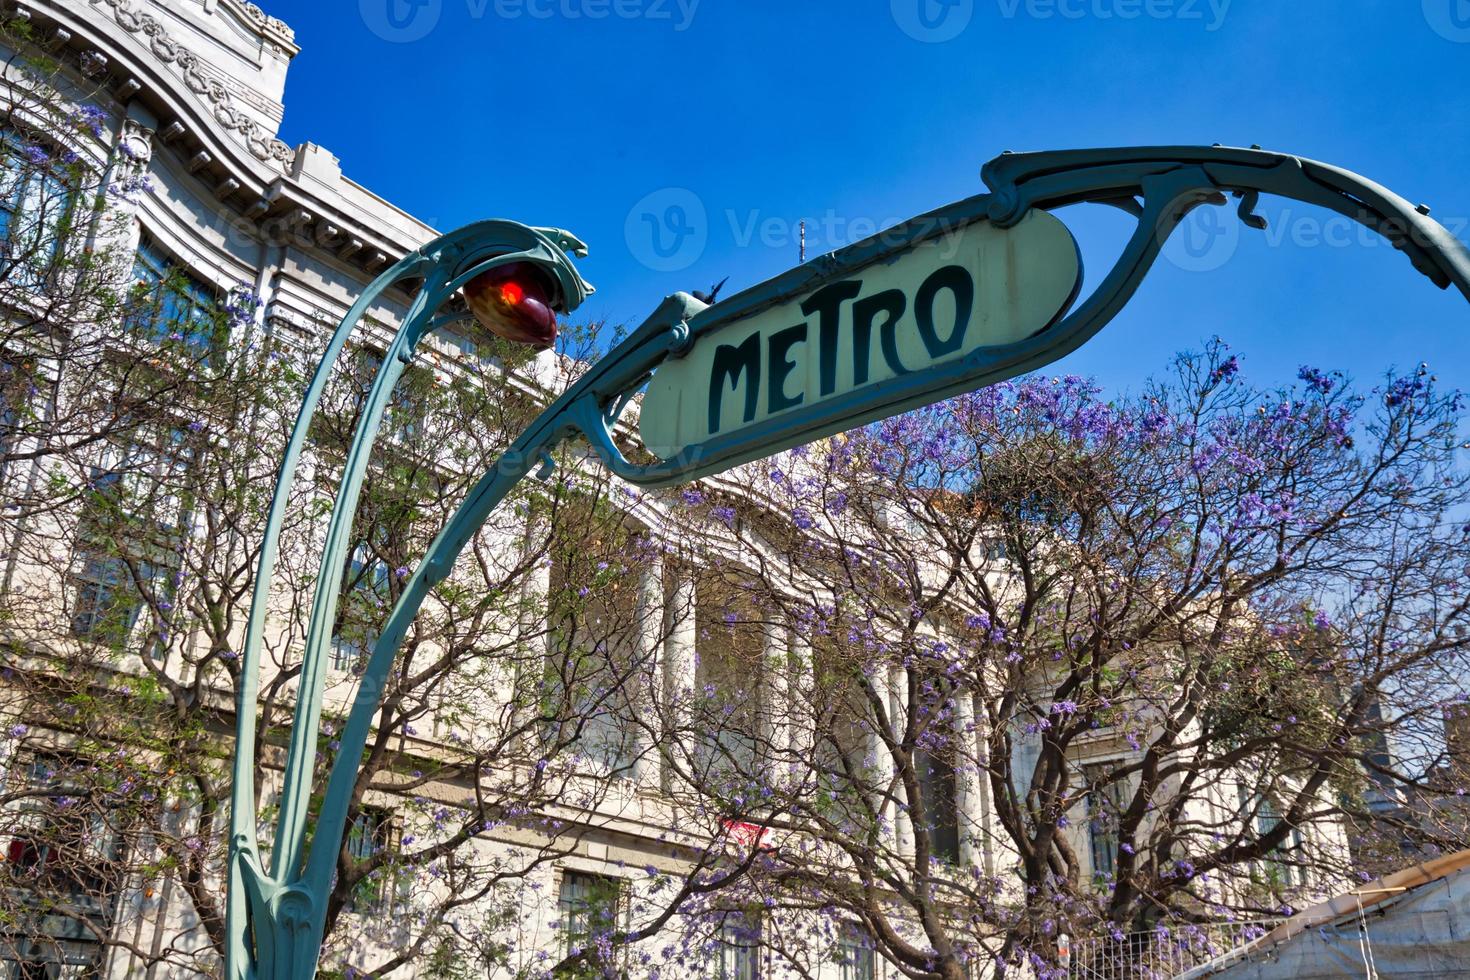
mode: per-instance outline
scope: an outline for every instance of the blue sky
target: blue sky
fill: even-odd
[[[430,0],[267,1],[268,10],[294,26],[301,47],[288,82],[284,139],[321,143],[339,156],[347,175],[440,229],[491,216],[570,228],[592,247],[583,272],[599,289],[583,311],[634,326],[670,291],[701,288],[728,274],[733,292],[796,264],[796,222],[809,220],[809,256],[982,189],[978,168],[1001,151],[1137,144],[1256,144],[1345,166],[1425,204],[1464,240],[1470,230],[1470,0]],[[1470,303],[1435,288],[1385,243],[1303,204],[1266,199],[1269,233],[1235,228],[1229,212],[1199,216],[1194,248],[1158,265],[1132,304],[1092,342],[1051,370],[1093,374],[1111,390],[1134,389],[1175,351],[1219,334],[1241,352],[1248,377],[1264,385],[1290,381],[1301,363],[1347,369],[1361,381],[1425,360],[1447,381],[1470,389]],[[1082,243],[1090,281],[1110,267],[1129,219],[1090,207],[1062,212]],[[660,258],[640,216],[684,206],[688,247]]]

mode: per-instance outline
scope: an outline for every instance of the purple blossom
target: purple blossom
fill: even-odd
[[[1239,369],[1239,364],[1237,355],[1232,355],[1223,361],[1211,372],[1210,381],[1212,386],[1222,383],[1228,384],[1237,376]]]
[[[1335,383],[1331,377],[1314,367],[1303,365],[1298,372],[1298,378],[1307,384],[1309,388],[1321,394],[1328,394],[1333,390]]]
[[[96,138],[101,138],[104,133],[104,124],[107,118],[106,112],[99,107],[91,104],[87,104],[78,107],[72,114],[73,121],[80,128],[89,132]]]

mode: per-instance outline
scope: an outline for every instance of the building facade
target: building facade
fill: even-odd
[[[146,292],[171,279],[175,319],[190,322],[192,310],[242,295],[228,344],[269,340],[311,353],[376,274],[437,232],[346,177],[329,149],[309,143],[293,148],[278,139],[288,67],[299,52],[289,26],[242,0],[27,0],[17,10],[29,36],[57,59],[60,96],[97,106],[94,124],[113,152],[94,164],[107,191],[109,222],[88,234],[131,257],[131,278]],[[656,903],[660,880],[680,878],[700,839],[722,830],[740,845],[743,831],[704,811],[702,826],[678,806],[681,770],[653,728],[598,728],[595,703],[576,738],[578,763],[619,776],[584,798],[571,778],[556,799],[556,819],[581,828],[553,847],[513,821],[489,826],[471,845],[483,855],[477,882],[493,879],[510,854],[522,855],[511,886],[486,897],[500,919],[480,932],[509,936],[501,946],[486,939],[484,963],[443,963],[433,946],[417,947],[395,975],[510,975],[545,965],[639,900]],[[704,586],[699,569],[668,547],[632,563],[589,629],[588,648],[614,645],[624,650],[640,697],[623,716],[672,711],[673,694],[714,687],[749,688],[748,721],[764,751],[800,758],[815,689],[807,682],[816,655],[792,624],[764,617],[736,642],[719,630],[733,599]],[[74,906],[11,921],[0,959],[12,977],[164,977],[204,971],[211,962],[209,937],[187,890],[219,887],[219,878],[196,883],[165,861],[155,875],[132,871],[108,888],[80,881]],[[117,556],[83,549],[50,571],[22,557],[21,540],[54,519],[44,514],[6,523],[7,593],[61,598],[67,633],[83,644],[111,625],[126,642],[145,642],[138,601],[124,609]],[[449,865],[430,865],[428,878],[380,874],[363,882],[333,948],[330,968],[370,970],[393,963],[425,928],[423,897],[461,886]],[[478,774],[434,780],[412,769],[366,793],[346,845],[356,859],[405,848],[447,822],[437,814],[476,806]],[[1015,857],[999,849],[985,785],[977,774],[927,767],[933,796],[945,804],[930,829],[947,859],[998,878]],[[756,924],[733,911],[716,921],[708,943],[675,947],[655,942],[628,971],[752,980],[773,970]],[[452,712],[436,706],[396,744],[404,759],[443,760],[477,723],[519,724],[497,685],[511,683],[486,664],[475,696]],[[66,733],[43,737],[23,717],[13,717],[5,747],[10,787],[64,787],[69,769],[95,765],[76,756]],[[1094,876],[1110,876],[1117,844],[1105,815],[1123,804],[1101,790],[1078,803],[1068,833]],[[844,980],[894,976],[858,935],[840,932],[820,940],[819,975]],[[328,715],[337,716],[350,699],[365,637],[344,631],[334,646]],[[26,821],[55,820],[55,809],[20,808],[6,857],[13,868],[44,868],[48,859]],[[568,579],[566,565],[547,555],[524,574],[519,600],[534,621],[536,600]],[[476,337],[440,335],[424,359],[433,372],[450,376],[465,358],[480,359]],[[1136,754],[1122,733],[1103,732],[1084,746],[1077,764],[1084,774]],[[546,353],[523,367],[515,383],[531,400],[563,379],[567,364]],[[406,310],[406,294],[374,310],[358,346],[370,359]],[[619,524],[656,536],[664,502],[622,496]],[[497,528],[486,553],[514,555],[538,525],[531,517]],[[983,708],[965,693],[951,722],[955,738],[976,740]],[[110,835],[89,827],[77,831],[97,869],[115,859]],[[914,829],[899,808],[886,809],[896,855],[913,849]],[[749,763],[758,752],[734,727],[711,752]],[[435,927],[461,934],[493,913],[471,904]],[[301,622],[286,610],[273,628],[276,648],[298,645]],[[369,594],[398,573],[353,555]],[[554,659],[563,634],[533,625],[523,633]],[[854,753],[882,758],[874,733],[853,730]],[[905,680],[898,666],[876,684],[896,704]],[[282,759],[269,753],[261,797],[270,802]],[[1018,767],[1041,751],[1035,732],[1017,738]],[[598,687],[581,681],[575,694],[564,673],[555,695],[573,703]],[[199,692],[228,716],[230,692],[215,688]],[[742,675],[742,664],[779,662],[791,669]],[[722,490],[738,497],[749,484],[732,478]],[[124,655],[118,674],[147,672]],[[173,339],[187,348],[196,338],[186,330]],[[160,566],[156,577],[182,574],[180,567]],[[179,821],[199,818],[184,804]],[[1246,804],[1220,800],[1226,813]],[[1001,568],[1003,554],[981,556]],[[739,646],[748,659],[723,655]]]

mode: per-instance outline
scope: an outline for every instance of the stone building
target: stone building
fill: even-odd
[[[291,148],[277,138],[288,68],[298,53],[290,27],[243,0],[24,0],[18,15],[57,58],[78,94],[86,91],[103,112],[98,121],[123,164],[97,161],[113,183],[149,178],[149,192],[114,196],[123,223],[99,234],[134,257],[133,275],[144,284],[174,275],[203,302],[242,290],[257,299],[242,328],[316,349],[374,275],[437,232],[345,176],[330,150],[310,143]],[[573,847],[524,877],[512,968],[531,965],[537,951],[556,952],[597,905],[599,889],[636,890],[644,868],[673,869],[679,827],[663,793],[672,779],[660,755],[633,737],[613,740],[627,779],[596,804],[596,819],[570,814],[588,825]],[[166,876],[160,889],[135,880],[109,894],[109,906],[1,926],[0,977],[156,977],[168,971],[138,965],[161,948],[204,949],[209,945],[178,881]],[[641,564],[621,595],[621,642],[647,670],[646,684],[684,690],[736,677],[738,665],[718,675],[716,651],[702,648],[709,626],[696,571],[675,562],[654,560]],[[1000,875],[1008,857],[993,850],[985,786],[978,778],[936,771],[936,794],[949,808],[936,822],[952,859]],[[114,584],[101,557],[60,578],[15,561],[17,536],[31,531],[10,521],[2,527],[8,558],[4,588],[67,595],[75,633],[85,637]],[[368,903],[346,915],[358,923],[350,952],[354,967],[372,968],[394,954],[394,918],[410,916],[409,898],[381,886]],[[799,679],[763,685],[758,695],[767,738],[782,751],[800,753],[800,724],[810,693]],[[699,971],[731,980],[751,980],[766,973],[759,945],[733,927]],[[369,798],[350,846],[372,850],[416,831],[393,816],[402,799],[384,791]],[[11,781],[45,777],[55,764],[16,723],[5,746]],[[809,665],[812,655],[786,628],[768,625],[748,638],[756,657]],[[1114,845],[1105,826],[1080,812],[1071,832],[1094,874],[1107,874]],[[890,974],[860,942],[840,941],[847,952],[822,968],[834,980],[861,980]],[[344,637],[335,651],[329,709],[350,699],[357,645]],[[1085,746],[1079,765],[1101,765],[1133,752],[1118,734],[1103,732]],[[520,383],[530,392],[554,385],[563,366],[549,353],[528,366]],[[454,726],[437,722],[400,751],[431,758]],[[446,366],[473,349],[472,337],[440,337],[432,355]],[[418,786],[412,793],[452,808],[467,792],[463,786]],[[406,308],[402,297],[373,312],[379,345]],[[22,864],[43,862],[20,832],[8,843],[7,859]],[[961,698],[955,733],[973,739],[976,713],[973,699]],[[628,503],[629,520],[657,527],[656,502]],[[485,848],[515,847],[517,842],[486,833]],[[543,588],[559,572],[549,565],[535,570]],[[1021,739],[1017,752],[1023,762],[1038,744]],[[894,815],[900,846],[909,829]],[[206,692],[226,709],[228,692]]]

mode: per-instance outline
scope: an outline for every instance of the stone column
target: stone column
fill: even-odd
[[[637,570],[637,591],[634,630],[634,658],[637,666],[632,704],[638,717],[630,720],[635,755],[634,776],[640,786],[654,790],[660,788],[662,767],[657,740],[657,708],[663,683],[664,653],[663,647],[665,611],[662,559],[655,556]]]
[[[776,612],[762,629],[764,681],[761,694],[762,712],[766,719],[764,734],[768,741],[769,763],[783,769],[789,768],[791,761],[792,733],[794,729],[791,718],[790,653],[790,631],[780,613]]]
[[[88,230],[88,245],[97,253],[114,248],[125,273],[131,266],[131,256],[139,243],[139,231],[135,219],[145,192],[143,188],[151,169],[157,120],[141,103],[134,101],[128,104],[113,133],[114,149],[103,178],[102,192],[107,202],[105,213]]]
[[[870,759],[875,786],[881,792],[888,790],[893,779],[895,768],[893,756],[876,729],[886,723],[891,724],[893,699],[890,672],[886,664],[878,664],[871,679],[877,703],[882,706],[882,716],[874,719],[874,730],[869,732],[867,740],[867,753]],[[884,837],[890,842],[893,838],[895,826],[895,808],[891,799],[881,803],[875,799],[879,815],[886,827]]]
[[[519,731],[528,724],[533,710],[532,704],[546,675],[547,660],[554,652],[554,637],[550,620],[550,600],[552,567],[550,554],[540,554],[527,569],[520,586],[515,659],[510,665],[501,660],[492,663],[490,670],[496,703],[491,706],[491,718],[506,718],[506,724]],[[527,524],[522,545],[524,555],[529,558],[539,550],[550,532],[545,522],[534,521]],[[517,743],[529,752],[538,733],[523,730]]]
[[[889,690],[890,718],[896,736],[900,738],[907,725],[908,714],[907,693],[907,671],[902,668],[895,666],[890,668]],[[911,816],[907,808],[901,806],[895,814],[894,825],[898,851],[903,857],[911,857],[914,853],[914,834]],[[896,790],[897,800],[907,801],[907,791],[901,782]]]
[[[955,706],[954,723],[956,742],[962,748],[957,760],[956,781],[957,798],[956,803],[960,840],[960,862],[970,868],[980,863],[982,852],[988,845],[988,829],[985,824],[985,787],[975,760],[982,757],[984,746],[975,723],[977,713],[974,697],[970,691],[962,689],[954,693]]]
[[[798,629],[792,628],[789,654],[788,709],[791,748],[798,760],[809,760],[815,747],[816,693],[814,656],[811,641]]]
[[[687,743],[692,733],[688,732],[689,700],[696,685],[697,655],[696,580],[689,570],[676,567],[665,610],[665,629],[663,645],[663,682],[665,715],[677,730],[665,747],[665,752],[674,751],[686,756],[693,747]],[[672,788],[672,774],[665,765],[661,783],[666,790]]]
[[[992,876],[996,874],[996,859],[995,850],[997,838],[997,830],[991,798],[991,785],[986,771],[978,771],[977,776],[979,791],[978,822],[980,855],[985,873]],[[974,736],[976,759],[989,766],[989,719],[980,693],[972,693],[971,698],[976,724]]]

